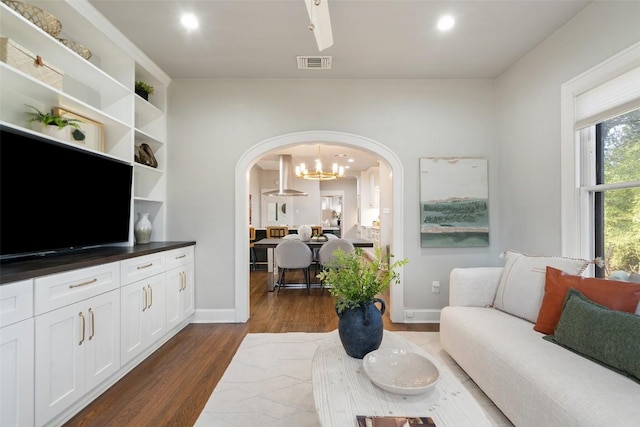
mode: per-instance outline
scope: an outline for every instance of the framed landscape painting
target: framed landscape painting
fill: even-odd
[[[484,247],[489,245],[488,186],[488,171],[487,160],[482,158],[420,158],[420,223],[421,248],[454,247]]]

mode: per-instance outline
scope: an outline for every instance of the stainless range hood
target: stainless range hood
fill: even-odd
[[[279,189],[273,191],[265,192],[264,195],[271,196],[307,196],[308,194],[304,192],[292,189],[293,175],[293,164],[291,155],[279,155]]]

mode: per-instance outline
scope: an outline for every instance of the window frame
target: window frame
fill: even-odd
[[[610,112],[612,116],[640,107],[640,98],[630,100],[625,98],[616,104],[615,88],[610,88],[612,82],[628,73],[640,70],[640,42],[632,46],[561,86],[561,253],[565,256],[593,259],[595,255],[594,229],[595,197],[596,192],[619,188],[640,186],[640,182],[616,184],[596,184],[596,146],[595,123],[603,120],[602,113]],[[584,111],[584,106],[579,105],[580,96],[596,93],[601,97],[611,97],[601,104],[607,107],[597,105],[602,99],[590,100],[592,113],[597,119],[591,125],[585,124],[585,117],[579,117],[580,111]],[[625,83],[634,85],[633,89],[622,93],[637,93],[637,82],[628,79]],[[590,275],[595,275],[594,266],[590,265]]]

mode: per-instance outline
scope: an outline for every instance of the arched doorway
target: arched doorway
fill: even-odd
[[[249,241],[249,171],[256,162],[267,153],[274,150],[311,142],[323,142],[353,147],[370,151],[386,161],[390,167],[392,175],[392,223],[393,235],[391,243],[392,252],[397,259],[403,259],[404,250],[403,209],[403,179],[404,175],[402,165],[397,156],[385,146],[376,141],[358,135],[334,131],[306,131],[286,134],[265,140],[255,145],[242,155],[236,164],[235,179],[235,204],[236,220],[234,229],[235,239],[235,322],[244,322],[248,321],[250,304],[249,295],[249,263],[244,261],[249,259],[249,250],[248,245],[244,243]],[[402,322],[404,318],[403,286],[402,281],[390,288],[390,319],[395,322]],[[398,271],[402,280],[402,267]]]

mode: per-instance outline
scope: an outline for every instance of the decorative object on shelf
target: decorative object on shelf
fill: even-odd
[[[144,143],[139,146],[135,146],[135,154],[134,158],[136,162],[150,167],[156,168],[158,167],[158,163],[153,152],[153,151],[149,145]]]
[[[333,163],[331,172],[327,172],[323,171],[320,153],[320,143],[318,146],[318,156],[315,162],[315,171],[312,172],[307,169],[305,163],[301,163],[300,165],[295,167],[295,173],[296,177],[311,180],[323,181],[326,180],[334,180],[338,178],[344,177],[345,171],[343,166],[338,166],[338,163]]]
[[[64,38],[58,38],[58,41],[69,48],[84,59],[89,60],[92,55],[91,51],[86,47],[72,40]]]
[[[307,225],[300,225],[297,231],[298,234],[301,240],[305,242],[309,241],[311,237],[312,233],[312,231],[311,226]]]
[[[146,244],[150,242],[150,238],[152,233],[152,224],[149,218],[149,213],[145,212],[139,212],[139,218],[134,227],[134,233],[136,241],[136,244]]]
[[[55,67],[45,63],[42,57],[29,51],[9,38],[4,37],[0,37],[0,60],[24,73],[29,75],[59,90],[62,90],[63,84],[63,72]]]
[[[154,87],[142,81],[136,79],[135,84],[135,93],[137,94],[144,99],[148,101],[148,96],[153,94],[154,92]]]
[[[21,1],[6,0],[2,0],[6,5],[18,13],[49,34],[53,37],[57,37],[60,33],[62,29],[62,24],[54,15],[40,8]]]
[[[33,106],[27,105],[36,112],[25,112],[29,117],[28,122],[31,126],[33,130],[61,139],[66,140],[72,139],[78,141],[83,141],[86,137],[85,133],[81,130],[78,119],[73,118],[63,117],[54,110],[53,113],[43,113]],[[75,128],[70,133],[68,127]]]
[[[387,246],[385,261],[382,260],[381,249],[376,247],[373,259],[366,259],[361,248],[355,248],[354,253],[346,253],[339,249],[334,252],[335,260],[324,267],[322,271],[317,277],[324,283],[331,284],[329,291],[336,299],[336,312],[339,318],[338,329],[341,342],[347,354],[352,357],[361,359],[368,353],[379,348],[382,340],[383,330],[382,316],[385,311],[386,306],[384,301],[375,297],[387,289],[391,283],[398,283],[400,277],[394,269],[408,263],[407,258],[391,264],[389,250]],[[376,304],[380,305],[379,309]]]
[[[78,126],[78,130],[82,132],[86,137],[82,139],[76,138],[75,131],[72,134],[71,142],[77,143],[83,146],[97,151],[104,152],[104,125],[101,123],[61,108],[54,108],[53,113],[58,115],[63,118],[69,120],[73,120]]]
[[[482,158],[450,158],[420,158],[420,181],[421,191],[420,195],[421,217],[420,229],[421,247],[481,247],[489,245],[488,182],[488,173],[487,160]]]

